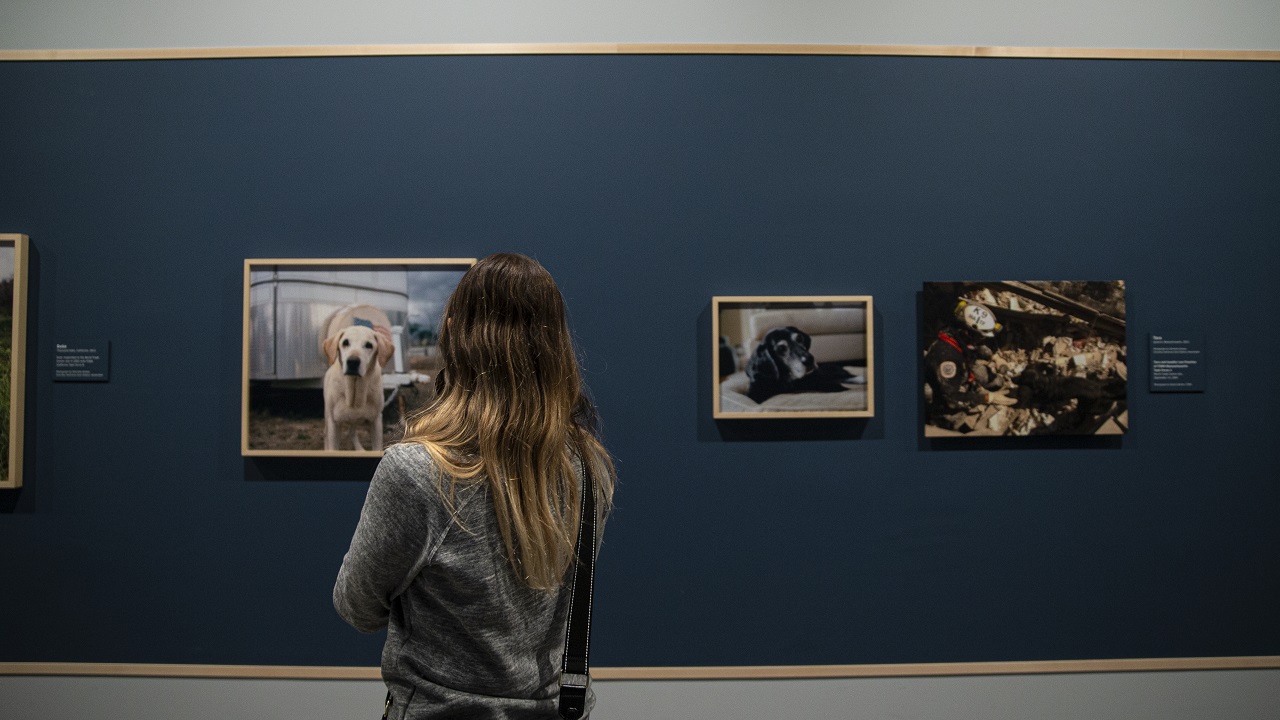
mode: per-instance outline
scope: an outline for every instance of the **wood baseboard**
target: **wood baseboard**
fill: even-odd
[[[627,681],[698,680],[761,680],[1002,675],[1241,670],[1280,669],[1280,656],[1123,659],[957,663],[773,666],[641,667],[599,667],[592,670],[594,679]],[[379,667],[232,665],[98,663],[11,663],[0,663],[0,676],[72,676],[332,680],[376,680],[380,678]]]

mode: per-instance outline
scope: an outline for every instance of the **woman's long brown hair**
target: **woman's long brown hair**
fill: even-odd
[[[485,480],[488,484],[507,555],[518,575],[532,588],[553,589],[562,586],[572,556],[581,506],[581,485],[572,462],[576,454],[591,470],[601,511],[610,508],[615,478],[612,462],[599,439],[595,408],[586,394],[567,321],[563,298],[552,277],[537,261],[523,255],[503,253],[487,256],[467,271],[447,302],[437,344],[443,365],[436,378],[436,398],[408,422],[404,441],[422,443],[452,483]]]

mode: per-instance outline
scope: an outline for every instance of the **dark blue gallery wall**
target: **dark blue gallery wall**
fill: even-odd
[[[724,665],[960,661],[1280,654],[1280,547],[1275,282],[1280,221],[1280,63],[1242,63],[845,57],[560,56],[0,63],[0,231],[29,233],[34,253],[26,488],[0,494],[0,660],[376,665],[382,638],[350,631],[330,609],[330,588],[357,516],[374,462],[240,458],[239,442],[242,262],[245,257],[476,257],[507,249],[536,255],[560,280],[622,480],[602,557],[593,659],[597,665]],[[918,297],[923,280],[1122,279],[1128,283],[1130,431],[1121,441],[930,442],[921,438]],[[737,423],[711,420],[710,297],[728,295],[862,294],[875,296],[876,417],[866,421]],[[1209,350],[1209,392],[1193,395],[1148,395],[1147,333],[1202,330]],[[52,383],[52,343],[79,339],[112,341],[112,376],[108,384]]]

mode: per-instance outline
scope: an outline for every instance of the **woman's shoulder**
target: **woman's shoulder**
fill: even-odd
[[[406,489],[413,488],[432,492],[439,486],[441,477],[438,464],[429,451],[419,443],[403,442],[386,447],[375,476],[386,483]]]
[[[389,461],[395,464],[419,464],[426,463],[434,467],[435,463],[425,446],[417,442],[399,442],[386,447],[383,454],[383,462]]]
[[[425,473],[434,478],[439,471],[436,462],[429,451],[419,443],[400,442],[385,448],[380,464],[380,469],[401,474],[419,475]]]
[[[444,492],[452,496],[468,493],[473,487],[484,485],[473,481],[454,484],[431,451],[420,442],[400,442],[387,447],[379,466],[377,474],[384,476],[393,483],[407,488],[412,487],[429,495],[437,495]]]

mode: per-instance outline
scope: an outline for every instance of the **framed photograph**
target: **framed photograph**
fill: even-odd
[[[445,259],[247,259],[244,265],[244,312],[241,453],[246,456],[376,456],[402,437],[405,417],[432,399],[439,360],[435,347],[445,303],[473,259]]]
[[[26,328],[28,236],[19,234],[0,234],[0,391],[5,395],[0,400],[0,408],[6,415],[0,419],[0,432],[4,433],[4,442],[0,444],[5,450],[0,452],[0,489],[16,489],[23,485],[23,462],[26,368]]]
[[[714,389],[713,416],[719,419],[853,418],[874,416],[872,298],[868,296],[719,296],[712,299]]]
[[[988,282],[932,282],[924,284],[920,333],[924,367],[924,435],[930,437],[1081,435],[1120,435],[1128,430],[1125,283],[1121,281],[996,281]]]

